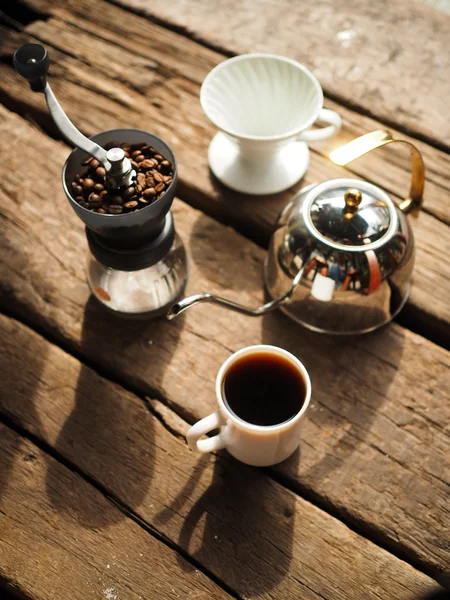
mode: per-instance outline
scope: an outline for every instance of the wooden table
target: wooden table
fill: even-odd
[[[100,0],[26,0],[24,8],[9,2],[0,30],[0,129],[2,144],[0,171],[1,316],[0,441],[0,594],[34,600],[248,598],[319,600],[419,600],[441,585],[450,587],[449,509],[450,223],[450,151],[448,43],[450,18],[425,5],[398,1],[322,0],[300,6],[287,0],[169,1],[121,0],[115,4]],[[214,132],[198,105],[199,86],[208,71],[227,56],[244,51],[272,51],[299,59],[315,70],[326,91],[325,105],[340,112],[345,124],[337,139],[312,145],[311,165],[301,185],[344,175],[365,178],[385,188],[395,200],[407,192],[409,155],[387,149],[352,164],[349,170],[334,166],[326,157],[331,148],[371,129],[386,128],[418,145],[427,165],[425,208],[414,224],[417,252],[413,292],[398,322],[365,337],[338,340],[307,332],[276,313],[254,320],[207,305],[173,322],[123,322],[110,316],[90,298],[84,270],[87,249],[83,227],[69,208],[60,185],[61,169],[70,149],[56,133],[41,95],[33,94],[13,71],[10,55],[19,44],[36,40],[45,44],[52,56],[51,81],[58,98],[76,125],[88,135],[115,127],[137,127],[159,134],[175,149],[182,177],[173,210],[177,229],[189,251],[192,268],[187,292],[211,290],[254,306],[263,299],[261,265],[276,214],[295,190],[269,198],[253,199],[234,194],[212,180],[207,167],[207,146]],[[201,457],[187,450],[184,436],[188,426],[214,408],[213,380],[220,365],[237,348],[261,342],[281,345],[302,358],[313,377],[313,400],[298,453],[273,469],[251,469],[224,454]]]

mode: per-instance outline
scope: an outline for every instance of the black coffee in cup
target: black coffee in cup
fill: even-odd
[[[293,363],[282,356],[267,352],[257,352],[240,357],[232,363],[224,375],[222,385],[222,392],[224,400],[228,407],[236,416],[249,423],[261,426],[269,426],[281,424],[293,418],[302,408],[306,395],[306,384],[301,373]]]

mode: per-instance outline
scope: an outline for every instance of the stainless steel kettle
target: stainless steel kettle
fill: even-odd
[[[203,302],[212,302],[251,316],[260,316],[278,307],[297,322],[315,331],[337,334],[351,334],[368,332],[380,327],[395,317],[404,305],[408,297],[414,260],[414,243],[412,231],[406,216],[408,212],[417,213],[422,203],[424,184],[424,165],[419,150],[408,141],[393,139],[388,131],[378,130],[362,136],[334,151],[329,157],[337,164],[343,165],[381,146],[399,141],[410,146],[412,161],[412,177],[409,195],[398,207],[384,190],[365,181],[352,179],[337,179],[311,185],[301,190],[288,204],[278,218],[265,263],[265,285],[271,301],[255,309],[247,308],[230,300],[206,293],[188,297],[173,305],[167,316],[171,319],[193,305]]]

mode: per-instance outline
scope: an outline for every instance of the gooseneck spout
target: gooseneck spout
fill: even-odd
[[[289,301],[295,289],[301,281],[306,263],[305,263],[293,279],[292,284],[288,291],[282,296],[265,304],[255,308],[249,308],[230,300],[213,294],[208,293],[196,294],[185,298],[174,304],[169,310],[166,316],[168,320],[171,320],[186,310],[195,305],[202,303],[210,303],[217,304],[236,312],[249,316],[257,317],[268,313]]]

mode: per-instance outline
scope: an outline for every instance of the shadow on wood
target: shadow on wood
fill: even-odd
[[[236,291],[246,290],[250,292],[257,290],[255,283],[249,275],[249,260],[255,260],[254,252],[248,251],[249,247],[243,244],[227,245],[223,239],[223,228],[217,221],[213,221],[203,213],[199,213],[193,226],[189,242],[189,257],[200,272],[202,277],[207,280],[207,284],[211,283],[211,288],[198,290],[202,292],[209,292],[223,282],[224,276],[232,272],[232,276],[228,278],[227,282],[231,290]],[[262,272],[263,264],[258,262],[256,266]],[[264,282],[261,277],[261,289]],[[204,251],[207,245],[207,252]]]
[[[16,330],[16,323],[11,319],[6,319],[2,322],[10,331],[5,331],[1,326],[0,361],[5,367],[0,378],[0,422],[4,421],[15,426],[19,421],[14,414],[18,404],[22,404],[21,408],[35,424],[35,432],[40,437],[42,430],[42,424],[35,403],[35,391],[41,380],[46,377],[43,373],[45,369],[46,353],[41,346],[27,340],[22,336],[17,336],[15,344],[9,344],[4,340]],[[2,496],[7,490],[9,473],[13,466],[17,455],[22,454],[22,461],[32,461],[37,457],[32,453],[22,451],[22,442],[20,436],[15,436],[11,452],[0,454],[0,507],[2,500]],[[8,293],[4,286],[0,284],[0,298]],[[8,368],[11,363],[24,366],[21,370]],[[20,266],[20,259],[18,255],[18,263]]]
[[[55,449],[65,456],[71,446],[77,455],[88,457],[90,466],[95,465],[96,478],[103,483],[115,479],[115,492],[119,497],[126,498],[128,507],[136,509],[147,496],[152,476],[152,463],[142,455],[142,447],[133,443],[133,436],[145,437],[149,448],[153,442],[152,419],[148,420],[145,432],[141,430],[143,423],[134,421],[132,412],[127,410],[127,404],[117,395],[117,388],[107,384],[89,368],[81,364],[75,392],[74,407],[64,424],[55,443]],[[126,355],[131,346],[141,344],[143,348],[149,338],[164,325],[161,320],[150,322],[124,320],[107,313],[91,295],[84,310],[80,350],[83,354],[92,352],[92,346],[96,346],[99,352]],[[80,507],[77,520],[86,527],[102,527],[109,524],[111,517],[120,519],[124,516],[120,511],[84,513]],[[47,476],[47,491],[53,506],[62,511],[68,510],[61,500],[60,480],[51,465],[58,464],[51,462]],[[162,376],[153,363],[147,366],[157,381]],[[140,469],[144,460],[147,468]],[[102,337],[105,343],[97,344]],[[114,379],[114,370],[110,373]],[[168,356],[167,365],[171,362]],[[139,469],[139,477],[135,472]]]
[[[317,451],[327,439],[327,451],[319,453],[320,458],[305,469],[306,464],[300,464],[302,480],[325,491],[329,481],[329,476],[335,471],[342,474],[335,479],[341,485],[347,478],[348,464],[352,463],[352,456],[360,447],[370,443],[371,427],[388,396],[388,389],[397,372],[402,357],[404,341],[403,331],[399,330],[399,335],[394,337],[395,343],[391,348],[385,362],[380,364],[371,352],[371,344],[378,345],[385,335],[387,326],[375,332],[361,336],[330,336],[312,332],[292,322],[298,336],[280,337],[278,333],[287,329],[276,325],[276,321],[289,319],[279,312],[267,315],[263,319],[263,343],[283,347],[302,360],[309,371],[312,383],[312,400],[307,416],[310,426],[316,428]],[[278,471],[294,479],[298,474],[293,463],[287,462],[280,465]],[[375,474],[376,465],[372,463],[372,467],[367,463],[367,475],[361,474],[361,479],[368,478],[365,494],[370,493],[370,484]],[[320,354],[311,351],[313,347],[320,348]],[[364,386],[364,396],[359,392]]]
[[[225,452],[215,459],[213,478],[209,486],[193,506],[185,518],[179,536],[178,544],[202,564],[206,565],[218,577],[249,597],[267,594],[288,576],[293,552],[293,538],[295,527],[295,497],[265,477],[261,470],[244,466]],[[210,461],[209,457],[203,456],[199,460],[193,474],[174,502],[157,516],[156,523],[169,521],[173,512],[179,512],[196,487]],[[301,456],[298,450],[288,461],[295,471]],[[202,533],[200,545],[193,543],[199,529]],[[193,568],[182,562],[184,568]],[[255,556],[255,544],[259,550]]]
[[[440,588],[435,588],[437,589],[430,594],[425,595],[421,595],[414,600],[450,600],[450,591]]]

